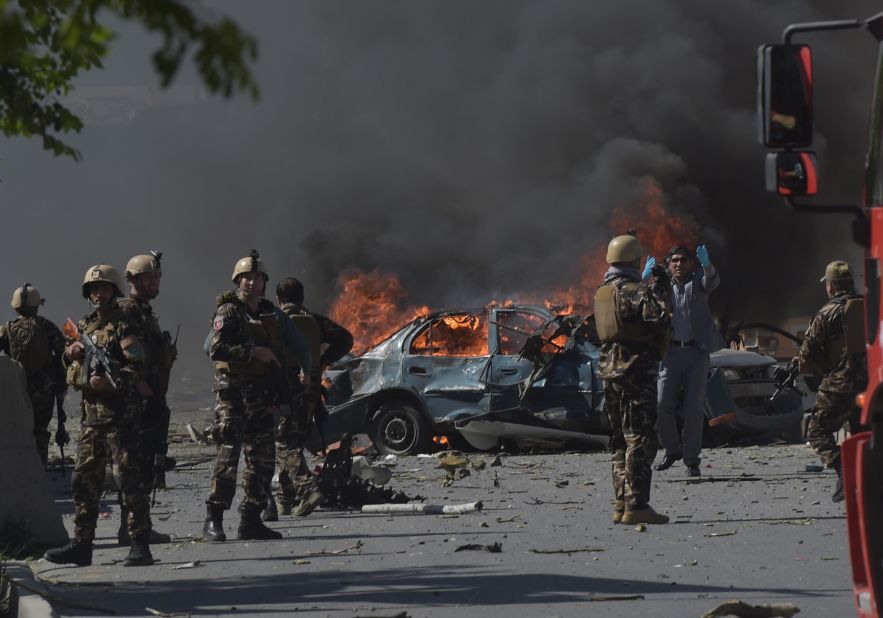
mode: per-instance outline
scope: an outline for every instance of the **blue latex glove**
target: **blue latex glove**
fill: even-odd
[[[706,245],[702,244],[696,247],[696,257],[700,264],[704,268],[708,268],[711,264],[711,263]]]
[[[651,272],[653,268],[657,262],[653,256],[648,256],[645,267],[642,273],[642,281],[647,281],[651,276]]]

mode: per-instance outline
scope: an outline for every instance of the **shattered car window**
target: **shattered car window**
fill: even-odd
[[[488,354],[488,338],[487,319],[485,313],[461,313],[442,316],[434,320],[419,333],[412,341],[410,351],[412,355],[459,357],[484,356]]]
[[[497,311],[497,336],[500,348],[500,354],[507,355],[516,355],[521,352],[529,336],[545,325],[547,320],[541,316],[534,313],[521,311]]]

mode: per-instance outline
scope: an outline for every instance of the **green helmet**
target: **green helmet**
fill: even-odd
[[[624,262],[631,262],[640,258],[644,255],[644,250],[639,240],[633,235],[626,234],[615,237],[609,242],[606,260],[609,264]]]

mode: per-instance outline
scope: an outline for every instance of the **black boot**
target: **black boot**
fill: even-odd
[[[85,541],[73,540],[64,546],[59,548],[50,549],[44,554],[45,559],[51,562],[59,564],[75,564],[79,566],[88,566],[92,564],[92,557],[93,547],[91,541]]]
[[[149,566],[153,564],[154,560],[150,551],[148,544],[143,542],[134,542],[131,547],[129,553],[123,563],[123,566]]]
[[[242,509],[241,519],[238,530],[238,540],[276,540],[282,538],[282,534],[271,529],[265,526],[261,520],[259,510],[251,506],[247,506]]]
[[[279,515],[277,506],[274,496],[269,496],[267,502],[267,504],[265,508],[262,513],[262,517],[263,521],[268,522],[268,521],[273,522],[278,521]]]
[[[838,456],[833,466],[838,478],[836,484],[835,489],[832,495],[832,502],[840,502],[844,500],[844,494],[842,474],[842,463],[838,454]]]
[[[222,542],[226,541],[226,535],[223,529],[223,515],[224,511],[223,506],[209,503],[207,506],[205,523],[203,529],[203,538],[208,541],[213,542]]]

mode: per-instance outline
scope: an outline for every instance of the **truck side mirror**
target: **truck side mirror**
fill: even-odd
[[[815,153],[810,151],[787,151],[767,154],[765,176],[767,190],[783,196],[800,196],[815,195],[817,191],[817,166]]]
[[[775,44],[758,47],[757,58],[758,66],[757,87],[759,141],[769,148],[807,148],[812,145],[813,133],[812,64],[810,47],[806,45],[795,45]]]

